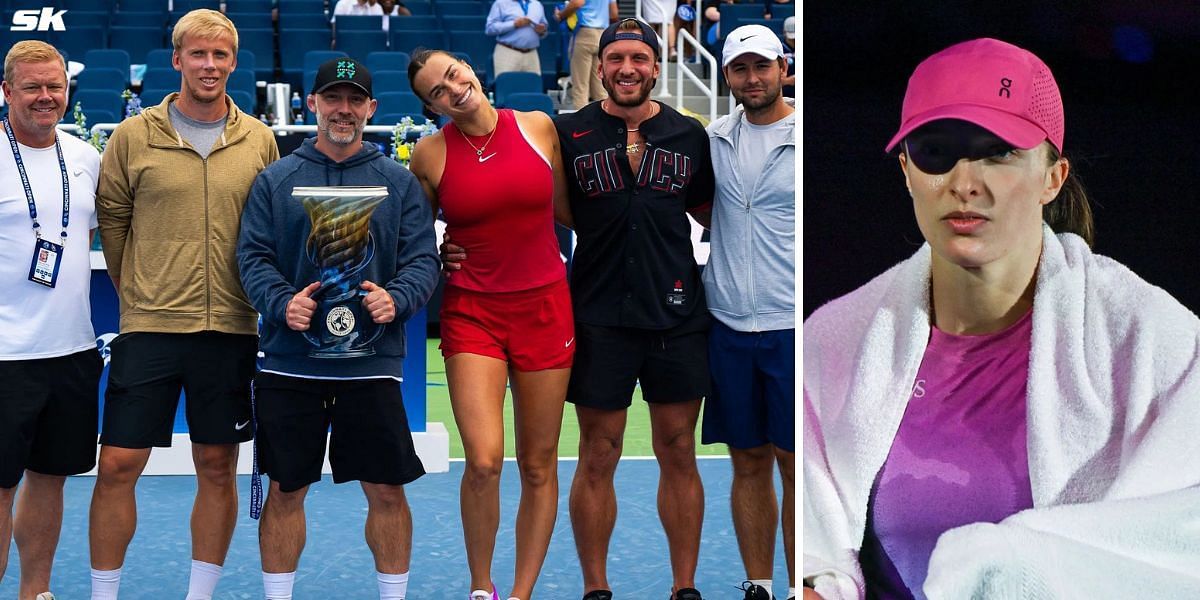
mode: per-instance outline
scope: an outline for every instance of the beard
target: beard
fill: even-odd
[[[327,140],[334,144],[343,146],[353,144],[362,132],[362,128],[361,124],[356,124],[351,132],[344,134],[340,134],[335,132],[331,127],[328,118],[319,113],[317,115],[318,128],[323,134]]]
[[[740,96],[736,93],[734,93],[735,100],[743,104],[744,108],[749,111],[758,110],[771,106],[777,101],[782,92],[782,86],[778,86],[772,87],[768,86],[762,95],[757,98],[749,98]]]
[[[626,107],[634,107],[642,105],[648,100],[653,89],[657,81],[656,77],[642,82],[637,94],[633,97],[621,96],[615,95],[616,84],[606,78],[601,80],[602,84],[608,95],[610,101],[619,106]]]

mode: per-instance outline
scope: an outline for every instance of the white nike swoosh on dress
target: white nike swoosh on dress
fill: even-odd
[[[478,163],[482,163],[495,156],[496,152],[485,157],[481,156],[478,157]]]
[[[575,340],[575,339],[573,336],[571,339],[567,341],[564,345],[565,348],[570,346],[571,345],[572,345]]]
[[[235,423],[235,430],[239,431],[245,428],[249,423],[249,421],[245,421],[240,423]]]

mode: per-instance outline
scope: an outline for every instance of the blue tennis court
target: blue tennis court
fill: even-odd
[[[295,598],[377,598],[373,561],[361,535],[367,507],[358,484],[333,485],[328,476],[310,490],[307,503],[308,543],[297,571]],[[190,556],[188,518],[195,489],[193,476],[148,476],[138,483],[139,524],[124,566],[121,591],[122,599],[182,598],[186,593]],[[667,599],[670,587],[666,540],[657,519],[656,496],[658,469],[654,460],[626,459],[619,464],[616,480],[619,507],[618,520],[610,550],[609,576],[616,598]],[[465,599],[468,579],[457,497],[463,462],[451,462],[449,473],[431,474],[406,487],[414,518],[414,549],[408,598],[416,599]],[[740,599],[743,574],[729,513],[730,464],[728,458],[709,458],[698,461],[706,493],[706,509],[697,583],[707,599]],[[89,597],[87,514],[94,477],[68,478],[63,532],[54,568],[52,589],[60,599],[72,600]],[[581,581],[567,509],[567,496],[576,461],[563,459],[559,464],[560,486],[559,514],[548,557],[534,594],[537,599],[576,600],[581,596]],[[249,518],[247,508],[249,477],[239,477],[239,521],[215,599],[262,598],[262,590],[255,521]],[[515,552],[512,538],[519,487],[516,464],[508,461],[501,480],[502,515],[494,565],[496,585],[503,594],[510,586]],[[14,545],[0,598],[16,597],[19,562]],[[786,590],[787,578],[781,538],[776,545],[775,589]]]

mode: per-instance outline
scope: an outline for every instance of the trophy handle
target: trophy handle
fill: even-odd
[[[373,343],[381,337],[387,324],[376,323],[372,320],[371,322],[374,327],[374,330],[370,336],[357,344],[361,345],[368,345]],[[365,290],[359,289],[356,294],[360,301],[369,293]]]

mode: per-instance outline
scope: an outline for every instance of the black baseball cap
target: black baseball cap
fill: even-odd
[[[369,97],[373,97],[372,90],[372,81],[370,71],[360,62],[350,57],[342,57],[327,61],[318,68],[314,82],[312,94],[317,94],[334,85],[345,83],[353,85],[359,88]]]
[[[657,34],[651,26],[640,20],[633,18],[625,18],[609,26],[601,35],[598,48],[598,54],[602,55],[606,46],[616,41],[625,40],[641,41],[651,47],[656,58],[660,56],[660,48]],[[638,31],[631,30],[617,31],[626,21],[636,23],[639,27]]]

